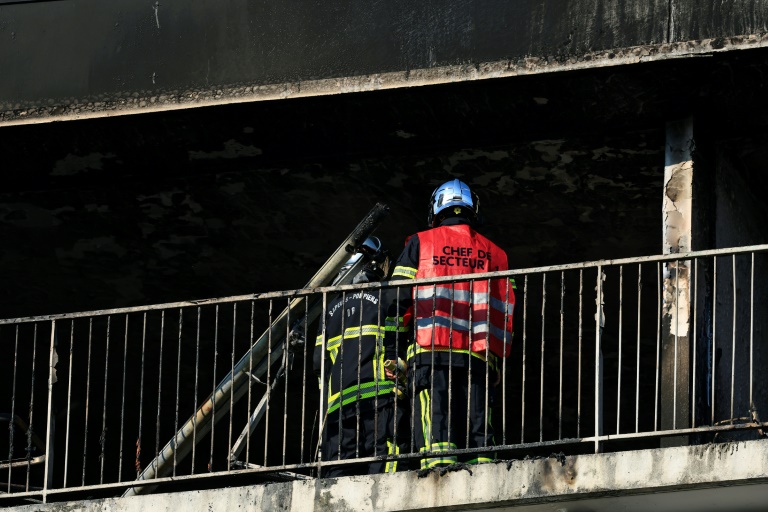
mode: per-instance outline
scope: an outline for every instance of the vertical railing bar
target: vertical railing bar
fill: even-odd
[[[85,419],[84,426],[83,462],[82,471],[82,485],[85,485],[86,466],[87,456],[87,446],[88,424],[89,413],[90,391],[90,377],[92,345],[92,331],[93,317],[89,317],[88,344],[87,370],[86,393]]]
[[[395,307],[394,311],[395,317],[396,349],[396,353],[400,355],[400,331],[404,326],[401,322],[402,317],[404,323],[404,317],[400,316],[401,306],[400,294],[402,293],[402,287],[398,286],[395,290]],[[409,397],[409,410],[410,408],[409,422],[410,432],[416,432],[416,386],[412,385],[410,388],[411,393]],[[409,453],[414,453],[415,449],[415,435],[409,435]],[[412,360],[411,365],[408,371],[415,375],[417,370],[417,360],[414,356]],[[413,291],[409,289],[408,295],[413,298]],[[414,333],[416,327],[413,325]]]
[[[501,444],[507,444],[507,358],[509,355],[508,350],[512,350],[512,332],[507,332],[507,325],[509,322],[509,289],[510,277],[503,280],[506,284],[506,289],[504,293],[504,356],[501,361]],[[507,336],[509,336],[509,343],[507,343]]]
[[[237,314],[237,303],[233,302],[232,339],[231,362],[230,381],[234,383],[235,352],[236,350],[236,336]],[[229,416],[229,426],[228,449],[227,454],[232,452],[233,415],[234,407],[234,393],[229,393],[230,397]],[[227,461],[227,471],[231,473],[231,464],[232,458],[228,456],[226,459]]]
[[[310,341],[308,336],[309,300],[304,300],[304,321],[302,322],[303,330],[302,337],[304,341],[302,348],[303,355],[302,360],[302,380],[301,425],[300,448],[300,455],[299,462],[303,464],[304,462],[305,434],[306,408],[307,384],[307,364],[308,350],[307,346]],[[320,318],[324,318],[325,311],[320,314],[324,315]]]
[[[15,429],[14,420],[15,416],[16,382],[18,363],[18,352],[19,330],[19,325],[16,323],[15,330],[14,361],[11,400],[11,420],[9,426],[9,453],[8,460],[13,460],[14,440]],[[11,489],[12,467],[8,467],[8,482],[7,491],[10,495]],[[71,362],[70,364],[70,376],[71,374]]]
[[[304,304],[305,309],[304,314],[304,322],[302,322],[304,332],[302,334],[304,342],[302,349],[303,353],[302,362],[302,388],[301,421],[300,454],[300,463],[304,464],[305,432],[306,410],[306,398],[307,394],[306,390],[307,378],[307,366],[308,350],[307,346],[309,342],[308,333],[309,301],[305,299]],[[322,314],[324,319],[325,312],[323,310]]]
[[[56,320],[51,320],[51,330],[47,384],[47,405],[46,428],[46,440],[44,470],[43,490],[42,499],[43,503],[47,503],[47,492],[51,483],[53,466],[52,468],[51,463],[53,451],[54,420],[53,413],[53,390],[56,358]],[[13,417],[10,421],[13,422]]]
[[[321,327],[320,335],[321,339],[320,373],[319,388],[319,403],[321,418],[319,422],[317,447],[315,453],[316,459],[318,463],[322,462],[322,455],[323,433],[328,426],[327,424],[328,416],[328,405],[326,387],[327,382],[326,375],[327,328],[326,316],[327,310],[327,292],[322,292],[322,314],[320,323]],[[317,472],[317,476],[320,477],[320,466],[318,465]]]
[[[345,349],[346,319],[348,313],[346,304],[347,300],[347,294],[346,291],[342,293],[342,312],[340,332],[340,339],[337,360],[339,367],[339,394],[338,423],[337,456],[336,460],[341,460],[342,448],[342,426],[344,403],[344,378],[344,353]],[[331,370],[333,376],[333,368]],[[322,356],[325,357],[325,352]]]
[[[425,439],[425,449],[427,453],[431,453],[434,439],[434,431],[431,427],[434,423],[434,419],[433,415],[434,409],[431,402],[434,396],[434,379],[435,357],[435,351],[436,309],[436,285],[432,284],[432,304],[431,308],[432,314],[431,320],[430,363],[430,387],[429,416],[429,437]],[[414,308],[416,308],[420,299],[418,290]],[[415,325],[414,328],[416,329],[419,327]],[[449,388],[452,386],[449,382]],[[417,331],[416,336],[419,336]],[[421,414],[424,414],[423,409]],[[467,410],[470,409],[468,405]],[[423,418],[422,425],[423,427]]]
[[[655,373],[655,395],[654,410],[654,431],[658,430],[659,395],[660,352],[661,322],[662,292],[663,283],[661,275],[661,264],[657,261],[657,274],[656,278],[657,290],[657,316],[656,325],[657,329],[656,340],[656,353],[655,364],[656,368]]]
[[[156,467],[158,463],[160,455],[160,434],[162,383],[162,368],[163,362],[164,338],[165,310],[161,310],[160,331],[159,355],[158,368],[158,377],[157,400],[156,431],[155,461],[154,463]],[[155,478],[159,478],[159,472],[155,470]]]
[[[140,372],[140,386],[139,409],[139,425],[136,445],[135,464],[136,474],[137,472],[137,479],[141,473],[141,466],[140,462],[143,424],[143,402],[144,380],[145,358],[146,346],[147,311],[143,313],[142,333],[141,367]]]
[[[211,406],[211,412],[212,418],[210,424],[211,424],[210,439],[210,449],[207,469],[209,473],[214,471],[213,463],[214,441],[215,428],[216,400],[217,373],[218,353],[219,323],[219,304],[216,304],[215,308],[214,331],[214,353],[212,379]]]
[[[247,401],[246,421],[250,421],[249,417],[252,409],[252,389],[253,381],[252,377],[253,371],[253,349],[249,349],[248,391],[247,389],[248,396]],[[251,300],[250,332],[249,343],[249,347],[253,347],[254,341],[255,308],[255,300]],[[246,467],[249,463],[250,457],[250,446],[251,430],[249,427],[246,431],[246,452],[245,459]],[[302,395],[302,401],[304,398]]]
[[[360,297],[358,308],[359,312],[357,325],[359,326],[357,340],[356,391],[355,407],[356,427],[355,458],[359,458],[360,434],[360,399],[361,395],[360,391],[361,379],[362,346],[363,304],[363,300],[364,293],[359,293]],[[379,439],[375,436],[378,435],[376,421],[374,421],[374,439]],[[375,409],[374,410],[374,415],[377,416]],[[342,393],[342,401],[343,399],[343,391]]]
[[[491,281],[490,277],[487,281],[486,308],[487,308],[487,327],[485,345],[485,355],[486,359],[485,372],[485,392],[484,415],[484,435],[483,446],[487,447],[489,415],[489,384],[490,364],[487,363],[491,361],[490,344],[491,316]],[[470,351],[473,337],[473,328],[470,324]],[[501,371],[497,367],[496,372]]]
[[[374,439],[379,439],[379,408],[380,382],[384,371],[383,364],[379,362],[384,360],[384,349],[383,340],[381,337],[381,307],[377,307],[377,312],[376,327],[374,343],[375,343],[374,355],[372,363],[374,368],[373,375],[375,384],[374,389],[375,394],[373,398],[374,402]],[[397,400],[396,397],[393,404],[394,419],[396,418]],[[382,291],[379,287],[378,291],[378,304],[381,304],[381,295]],[[376,456],[380,455],[375,443],[374,454]],[[362,298],[361,300],[361,337],[362,335]],[[388,459],[385,464],[385,467],[393,461]],[[397,394],[397,381],[395,381],[396,388],[392,391]],[[383,455],[390,455],[386,450]],[[358,364],[358,371],[359,373],[360,364]],[[369,291],[372,295],[374,290]],[[395,430],[397,426],[393,424]]]
[[[618,330],[618,354],[617,377],[617,401],[616,424],[616,434],[620,434],[621,397],[622,382],[623,330],[623,265],[619,265],[619,307]]]
[[[678,383],[678,363],[679,345],[678,341],[679,335],[680,296],[679,289],[680,260],[675,260],[675,299],[674,301],[676,312],[674,316],[674,352],[673,375],[673,403],[672,428],[676,429]]]
[[[175,408],[174,433],[179,431],[178,423],[179,419],[180,391],[181,359],[182,335],[183,329],[183,308],[179,308],[178,327],[178,337],[177,354],[176,387]],[[178,445],[177,436],[174,436],[173,446],[174,448],[173,467],[172,474],[175,478],[178,463],[177,459]]]
[[[399,423],[398,419],[400,412],[398,408],[404,406],[399,403],[401,394],[398,390],[400,389],[398,382],[399,377],[399,355],[398,322],[396,318],[395,321],[394,342],[395,366],[397,371],[394,391],[395,395],[394,402],[394,408],[393,445],[398,447],[396,453],[400,454],[399,447],[403,445],[402,440],[402,433],[399,429]],[[388,311],[384,311],[384,333],[381,340],[382,350],[386,356],[386,350],[384,341],[387,336],[386,330],[389,323],[389,316]],[[385,293],[383,288],[379,288],[379,303],[384,305]],[[378,308],[378,322],[379,328],[381,331],[381,318],[383,307]],[[407,386],[401,393],[404,398],[407,394]],[[395,318],[398,316],[396,312]],[[390,293],[388,288],[387,293]],[[386,378],[386,371],[384,376]]]
[[[105,355],[104,383],[103,396],[103,404],[102,427],[100,438],[101,451],[100,458],[100,484],[104,484],[104,472],[106,436],[107,429],[106,422],[106,409],[108,385],[108,373],[109,353],[111,322],[111,316],[107,316],[106,340]]]
[[[122,379],[121,402],[120,422],[119,453],[118,476],[118,482],[122,482],[123,454],[124,431],[125,419],[125,408],[126,386],[127,362],[128,331],[129,323],[129,314],[125,313],[124,340],[123,364]]]
[[[601,336],[603,320],[603,265],[597,265],[596,308],[596,313],[595,317],[596,321],[595,350],[595,374],[594,391],[595,395],[594,426],[594,438],[595,436],[594,449],[595,453],[600,453],[600,438],[602,434],[602,409],[603,405],[601,388],[602,384],[601,379],[602,375],[601,354]]]
[[[526,354],[527,332],[527,313],[528,291],[528,276],[526,273],[524,280],[523,315],[523,336],[522,359],[522,368],[521,377],[522,381],[521,386],[521,444],[524,444],[525,428],[525,402],[526,366]]]
[[[755,253],[751,252],[751,266],[750,289],[750,357],[749,368],[750,366],[749,375],[749,400],[750,408],[754,410],[753,391],[753,362],[754,336],[754,280],[755,258]]]
[[[192,444],[191,467],[191,474],[195,474],[195,467],[196,447],[197,443],[196,439],[197,429],[198,392],[199,388],[199,375],[200,339],[201,311],[200,306],[197,307],[196,330],[196,343],[195,366],[194,391],[194,406],[192,419],[193,423],[193,430],[192,434],[193,440]]]
[[[736,261],[736,255],[732,253],[732,303],[732,336],[731,359],[731,379],[730,402],[730,422],[733,426],[734,418],[734,406],[735,370],[736,338],[737,295]]]
[[[716,255],[713,259],[713,283],[712,306],[712,337],[711,360],[710,398],[711,410],[711,421],[710,425],[715,426],[715,380],[716,342],[717,333],[716,326],[716,321],[717,315],[716,311],[717,283],[717,258]]]
[[[576,436],[580,438],[581,434],[580,428],[581,422],[582,383],[582,355],[583,333],[583,269],[579,269],[579,299],[578,322],[578,343],[577,386],[577,429]]]
[[[642,264],[638,264],[638,269],[637,314],[637,340],[636,359],[635,408],[635,433],[639,433],[639,403],[640,381],[640,362],[641,340],[641,301],[642,297],[641,293],[642,289]]]
[[[283,358],[282,362],[283,366],[284,394],[283,428],[283,443],[282,448],[283,452],[282,465],[286,465],[286,452],[287,424],[288,420],[287,416],[288,404],[288,386],[289,358],[288,348],[290,341],[290,332],[292,323],[290,317],[291,310],[290,305],[290,297],[288,300],[288,309],[286,325],[286,336],[283,345]],[[308,300],[304,300],[305,305]]]
[[[560,335],[559,358],[559,393],[558,416],[558,440],[562,440],[562,429],[563,389],[563,368],[564,332],[564,303],[565,287],[564,276],[565,272],[561,270],[561,278],[560,282],[561,286],[560,295]]]
[[[376,351],[375,355],[376,367],[376,403],[375,408],[378,415],[379,405],[379,381],[386,378],[386,371],[383,363],[378,363],[386,358],[386,349],[384,345],[384,339],[386,335],[386,327],[387,323],[385,311],[384,323],[382,324],[382,313],[383,309],[380,305],[376,310]],[[400,389],[398,381],[400,377],[399,372],[399,361],[397,357],[397,350],[395,350],[395,358],[394,360],[396,373],[395,376],[395,387],[392,391],[395,395],[392,406],[394,415],[392,421],[392,446],[395,447],[394,453],[399,455],[398,427],[398,417],[399,395],[398,390]],[[378,294],[378,304],[384,305],[384,289],[380,287],[376,291]],[[396,468],[398,460],[387,459],[387,464],[391,464]],[[377,429],[376,433],[378,436],[378,418],[376,418],[377,422]],[[397,341],[395,338],[395,346],[397,346]],[[385,454],[390,455],[389,450]],[[377,450],[375,455],[379,454]]]
[[[540,369],[540,385],[539,408],[539,442],[543,442],[543,407],[544,385],[544,369],[545,347],[545,321],[546,299],[546,281],[547,273],[542,273],[542,297],[541,320],[541,346]]]
[[[69,452],[70,427],[71,413],[72,381],[72,372],[74,337],[74,318],[70,322],[70,339],[69,362],[67,397],[67,414],[66,425],[65,444],[64,467],[63,488],[67,487],[68,466]]]
[[[468,370],[467,377],[467,390],[471,390],[472,374],[472,352],[471,347],[473,331],[472,329],[473,321],[473,312],[474,302],[473,297],[475,280],[469,280],[469,301],[468,314],[469,336],[467,356],[467,366]],[[466,426],[465,447],[469,447],[470,433],[470,412],[472,409],[472,394],[468,392],[467,395]],[[433,332],[436,328],[436,319],[433,320]],[[435,367],[433,363],[432,371],[434,375]],[[434,414],[434,409],[431,404],[430,409]],[[437,295],[435,290],[433,297]],[[432,311],[437,311],[434,307]]]
[[[693,327],[692,331],[693,345],[693,357],[691,358],[693,362],[692,381],[691,419],[690,424],[692,428],[696,428],[696,410],[697,388],[697,362],[698,358],[697,345],[697,317],[698,307],[697,294],[698,288],[697,284],[698,276],[698,257],[693,260],[693,275],[690,280],[693,287]]]
[[[452,439],[452,425],[453,417],[452,413],[453,403],[452,385],[453,373],[453,342],[448,347],[448,355],[449,359],[448,370],[448,391],[447,424],[447,436],[449,440]],[[454,331],[454,310],[456,291],[455,287],[456,283],[451,281],[451,298],[449,314],[450,314],[449,325],[449,339],[452,340]]]
[[[271,366],[272,360],[271,356],[273,339],[272,335],[274,298],[269,300],[268,314],[269,324],[267,353],[266,366],[267,375],[266,380],[266,396],[265,427],[264,450],[264,466],[267,466],[268,456],[269,421],[271,396]]]
[[[506,278],[505,281],[506,288],[505,293],[505,299],[504,306],[505,310],[503,323],[505,331],[504,336],[504,350],[502,362],[502,444],[506,446],[506,432],[507,428],[506,423],[507,410],[506,405],[507,400],[506,385],[506,376],[507,366],[506,361],[509,355],[508,350],[511,350],[511,347],[513,332],[507,332],[506,329],[510,320],[509,315],[510,282],[511,282],[510,278]],[[509,337],[510,343],[506,342],[508,335]]]
[[[37,323],[35,323],[33,329],[33,342],[32,365],[30,387],[30,396],[28,433],[33,432],[34,393],[34,388],[36,364],[37,327]],[[32,436],[28,434],[27,437],[27,459],[26,478],[25,491],[29,492],[29,485],[31,464],[32,442]]]

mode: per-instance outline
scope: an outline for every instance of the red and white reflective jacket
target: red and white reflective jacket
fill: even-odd
[[[491,353],[499,357],[509,357],[511,350],[515,298],[514,291],[514,282],[506,278],[482,279],[435,285],[417,286],[413,290],[415,339],[417,345],[423,349],[469,351],[479,355],[485,355],[487,345]],[[507,255],[501,248],[466,224],[445,225],[416,234],[418,247],[418,261],[414,261],[417,267],[410,267],[405,258],[398,261],[393,277],[426,278],[508,270]]]

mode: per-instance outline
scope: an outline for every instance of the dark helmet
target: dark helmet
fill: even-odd
[[[479,199],[464,182],[457,179],[447,182],[436,188],[431,197],[429,206],[428,221],[429,227],[434,227],[444,218],[450,216],[463,216],[469,218],[472,222],[477,221],[479,208]]]
[[[363,243],[341,268],[339,275],[341,276],[356,264],[360,259],[365,258],[366,262],[362,269],[354,278],[353,282],[354,284],[366,282],[379,281],[383,280],[388,276],[390,264],[390,256],[388,251],[384,248],[382,243],[378,237],[370,236]]]

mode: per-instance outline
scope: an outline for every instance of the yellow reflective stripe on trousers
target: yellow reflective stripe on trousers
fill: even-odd
[[[494,460],[488,457],[478,457],[465,462],[468,464],[477,464],[493,462],[491,461]]]
[[[457,463],[458,459],[456,455],[436,455],[438,456],[421,459],[421,469],[428,469],[440,465],[448,465]],[[439,453],[443,451],[454,450],[457,448],[456,443],[446,442],[437,442],[432,444],[430,448],[423,448],[419,451],[426,452]]]
[[[430,412],[431,406],[431,400],[428,390],[423,390],[419,395],[421,406],[421,416],[422,432],[425,446],[429,446],[431,439],[431,416]]]
[[[384,473],[393,473],[397,471],[397,460],[388,460],[385,465]],[[388,451],[387,454],[390,455],[399,455],[399,446],[393,443],[389,440],[387,440]]]
[[[419,395],[421,406],[421,415],[422,431],[424,438],[424,443],[425,447],[421,448],[420,452],[437,452],[455,449],[456,445],[449,442],[439,442],[431,443],[431,398],[428,390],[424,390]],[[421,459],[421,469],[427,469],[440,464],[446,465],[458,462],[456,456],[439,456]]]

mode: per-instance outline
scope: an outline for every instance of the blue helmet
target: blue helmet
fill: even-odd
[[[457,179],[447,182],[436,188],[431,197],[429,206],[428,221],[429,227],[435,227],[445,216],[462,215],[467,217],[473,221],[477,221],[479,201],[478,198],[465,183]]]

